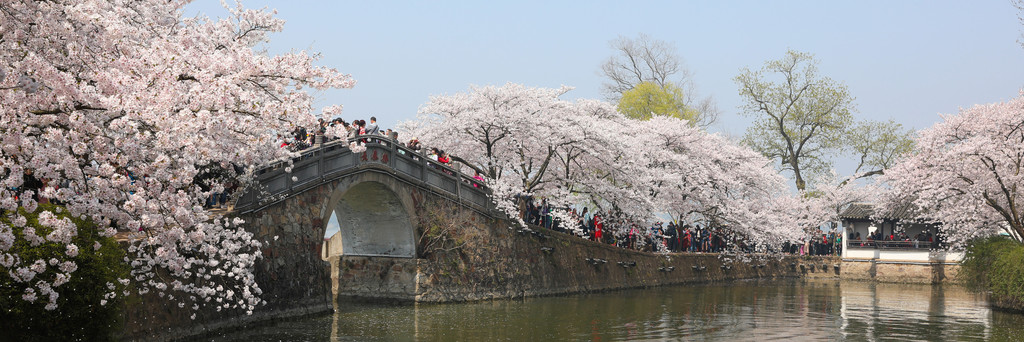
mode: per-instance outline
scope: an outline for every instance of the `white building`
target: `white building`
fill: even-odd
[[[852,262],[865,261],[883,263],[928,264],[940,263],[945,264],[958,262],[963,257],[963,252],[946,252],[942,245],[940,225],[921,223],[914,218],[912,205],[908,204],[891,210],[887,214],[874,216],[874,204],[856,203],[845,209],[840,215],[842,221],[844,242],[842,256],[844,261]]]

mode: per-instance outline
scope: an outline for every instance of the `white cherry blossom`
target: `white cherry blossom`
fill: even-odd
[[[1024,95],[1005,102],[980,105],[961,110],[958,115],[943,115],[944,121],[920,132],[916,140],[916,152],[887,172],[883,178],[892,188],[883,207],[894,207],[898,203],[913,202],[919,210],[916,214],[924,221],[941,223],[945,241],[955,248],[972,239],[1005,232],[1019,242],[1024,234],[1024,162]]]
[[[26,221],[16,209],[35,210],[39,202],[61,202],[69,217],[84,218],[96,224],[95,228],[79,227],[54,213],[40,212],[40,224],[46,231],[25,228],[23,236],[30,244],[55,243],[63,246],[58,265],[30,275],[36,260],[24,260],[10,250],[15,240],[10,228],[0,224],[0,271],[11,273],[25,289],[25,301],[45,296],[48,310],[54,308],[63,282],[61,274],[74,277],[76,255],[86,247],[71,244],[74,237],[94,228],[100,236],[112,236],[121,231],[128,242],[132,285],[141,292],[184,282],[190,286],[172,286],[177,301],[194,295],[196,304],[225,293],[202,290],[217,284],[234,292],[230,307],[250,311],[261,302],[252,271],[261,244],[241,228],[241,222],[228,222],[202,207],[209,194],[246,181],[246,174],[259,164],[289,155],[273,143],[278,133],[314,124],[312,90],[353,87],[354,79],[333,69],[315,65],[319,56],[304,51],[269,56],[260,45],[285,24],[270,11],[231,6],[229,18],[183,17],[184,0],[116,2],[98,0],[0,1],[0,168],[0,209],[13,227],[26,227]],[[38,180],[44,187],[28,190],[28,180]],[[323,112],[336,114],[341,108],[336,105]],[[121,293],[111,289],[108,299]],[[212,276],[231,272],[235,277]]]

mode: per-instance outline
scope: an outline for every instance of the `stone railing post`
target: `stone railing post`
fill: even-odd
[[[462,175],[461,170],[456,169],[458,170],[455,170],[455,181],[456,185],[455,190],[455,194],[459,204],[461,207],[463,204],[462,195],[461,191],[462,185]]]
[[[393,171],[396,167],[396,162],[397,154],[399,151],[397,144],[398,144],[396,139],[392,139],[389,135],[388,140],[390,140],[390,157],[387,164]]]
[[[318,152],[319,152],[317,164],[317,172],[318,178],[320,182],[324,181],[325,174],[324,157],[326,153],[324,145],[321,145]]]
[[[420,169],[419,180],[425,183],[427,182],[427,167],[428,169],[427,161],[427,157],[421,153],[421,155],[417,157],[419,158]]]

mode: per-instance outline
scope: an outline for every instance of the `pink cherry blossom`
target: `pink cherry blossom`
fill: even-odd
[[[25,300],[34,301],[38,292],[47,298],[47,309],[55,308],[61,274],[70,274],[79,268],[73,259],[85,246],[72,245],[73,236],[85,234],[65,216],[87,219],[96,224],[96,234],[109,237],[120,231],[127,232],[131,280],[140,293],[151,288],[167,288],[173,283],[190,283],[167,290],[179,293],[175,300],[195,295],[197,303],[226,294],[203,290],[217,284],[234,292],[231,307],[250,311],[262,301],[252,272],[261,244],[235,222],[228,222],[203,208],[202,204],[212,192],[224,190],[229,183],[244,185],[259,164],[289,155],[273,143],[278,133],[315,124],[311,91],[352,87],[356,81],[334,69],[315,65],[319,56],[303,51],[279,55],[265,54],[260,45],[285,24],[269,11],[230,6],[228,18],[183,17],[183,7],[188,1],[145,0],[126,3],[95,0],[45,1],[14,0],[0,2],[0,132],[0,208],[11,214],[20,207],[33,212],[41,201],[62,203],[65,213],[40,212],[41,232],[27,227],[22,237],[32,244],[55,243],[63,246],[58,265],[35,275],[26,267],[36,261],[24,260],[10,250],[15,240],[10,228],[0,225],[0,271],[13,273],[26,290]],[[7,214],[14,227],[26,227],[25,217]],[[45,185],[40,189],[25,189],[29,176]],[[340,112],[340,105],[323,110],[328,115]],[[234,277],[209,276],[230,274]]]
[[[568,207],[583,203],[603,213],[606,220],[605,230],[618,235],[626,234],[629,226],[615,223],[622,220],[642,222],[655,220],[660,214],[669,213],[683,221],[713,223],[739,233],[752,242],[767,246],[801,238],[800,229],[794,225],[794,211],[784,181],[768,160],[747,147],[691,126],[684,120],[662,117],[641,121],[626,118],[607,102],[585,99],[571,101],[560,99],[572,88],[544,89],[510,83],[502,86],[473,87],[467,92],[433,97],[421,109],[417,120],[403,123],[401,129],[418,138],[428,147],[438,147],[456,157],[466,172],[479,171],[486,179],[494,204],[511,218],[518,218],[524,195],[547,199],[554,209],[553,216],[569,222]]]
[[[959,114],[943,116],[944,121],[920,132],[916,140],[916,152],[888,171],[883,178],[892,188],[883,207],[895,207],[898,203],[913,202],[918,210],[917,215],[924,221],[941,223],[945,241],[955,248],[974,238],[1004,233],[1021,242],[1024,235],[1024,172],[1020,172],[1024,165],[1024,95],[1006,102],[980,105],[961,110]]]

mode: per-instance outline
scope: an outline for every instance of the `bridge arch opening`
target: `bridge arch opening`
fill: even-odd
[[[332,202],[327,204],[330,214],[326,219],[328,244],[325,257],[342,255],[415,258],[415,232],[410,213],[396,193],[384,184],[372,181],[366,181],[351,186],[346,189],[339,189],[331,196]],[[338,233],[331,233],[336,226]]]

